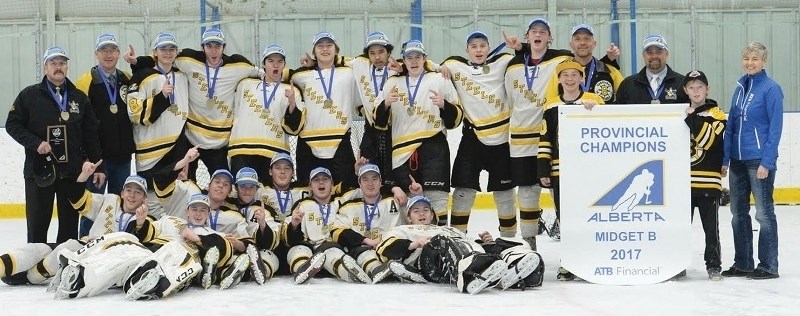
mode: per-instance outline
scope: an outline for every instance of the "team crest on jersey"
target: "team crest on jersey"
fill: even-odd
[[[666,92],[665,99],[670,100],[677,100],[677,90],[673,88],[669,87],[671,88],[666,89]]]
[[[607,102],[611,100],[613,96],[613,87],[611,83],[607,80],[600,80],[595,84],[594,89],[594,93],[599,96],[605,101]]]
[[[138,90],[138,84],[134,83],[133,83],[129,85],[131,86],[126,87],[128,88],[127,89],[126,93],[130,92],[134,92]]]
[[[129,89],[130,88],[126,85],[122,85],[119,90],[120,96],[122,100],[127,100],[127,96]]]

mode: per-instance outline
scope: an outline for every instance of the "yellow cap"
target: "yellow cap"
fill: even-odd
[[[559,64],[556,69],[556,74],[559,75],[563,71],[567,69],[573,69],[578,70],[581,74],[581,76],[584,76],[584,67],[578,63],[574,61],[566,61]]]

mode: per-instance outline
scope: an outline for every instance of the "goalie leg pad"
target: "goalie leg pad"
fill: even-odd
[[[186,287],[202,270],[202,266],[196,249],[185,245],[179,241],[170,241],[141,262],[137,267],[128,277],[123,289],[126,293],[127,299],[153,299],[165,297]],[[160,278],[154,291],[139,291],[142,293],[134,293],[130,290],[136,282],[150,269],[155,269]],[[152,281],[143,280],[147,283]]]
[[[59,269],[59,252],[64,249],[75,252],[83,246],[78,240],[70,239],[58,245],[38,263],[37,263],[35,267],[27,271],[27,279],[33,284],[44,284],[48,282],[48,280],[56,275]]]
[[[135,268],[140,262],[152,254],[148,249],[143,246],[137,241],[132,241],[126,238],[107,238],[102,247],[97,247],[90,251],[90,255],[82,258],[82,261],[70,263],[71,266],[74,263],[80,266],[82,281],[83,285],[75,297],[79,298],[96,296],[113,286],[123,286],[126,278]]]

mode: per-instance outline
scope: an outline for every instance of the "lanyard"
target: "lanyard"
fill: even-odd
[[[534,81],[537,73],[538,71],[538,63],[534,64],[533,67],[533,73],[530,73],[529,67],[530,59],[531,56],[526,54],[525,56],[524,54],[525,64],[525,70],[526,86],[528,90],[532,90]]]
[[[377,76],[375,75],[376,67],[372,66],[372,75],[374,91],[376,97],[377,97],[379,93],[383,88],[385,83],[388,76],[388,71],[387,66],[384,66],[383,72],[380,84],[380,88],[377,81]]]
[[[102,77],[103,82],[110,100],[110,104],[116,104],[118,93],[119,90],[115,88],[112,88],[109,82],[107,77],[101,67],[98,64],[97,68],[99,76]],[[115,83],[114,87],[118,86]],[[115,77],[116,79],[116,75],[115,73]]]
[[[46,85],[51,96],[59,107],[62,113],[67,111],[68,90],[67,89],[63,89],[64,94],[60,102],[56,93],[49,83],[46,84]]]
[[[407,91],[408,89],[410,95],[409,98],[409,106],[414,108],[415,104],[415,100],[423,78],[426,73],[424,71],[419,77],[416,84],[415,88],[412,93],[410,83],[409,76],[406,76],[405,81],[406,81]]]
[[[330,214],[330,204],[323,204],[317,203],[320,211],[320,215],[322,216],[323,223],[323,227],[327,226],[328,220],[328,218]]]
[[[276,81],[274,85],[274,87],[269,97],[270,98],[267,98],[266,89],[268,83],[267,83],[265,79],[262,79],[262,93],[264,108],[268,110],[271,104],[275,97],[275,94],[279,87],[281,80]]]
[[[123,221],[123,217],[126,213],[123,210],[120,215],[118,221],[118,232],[124,232],[130,222],[135,216],[135,214],[129,214],[131,215],[127,218],[128,219]]]
[[[274,189],[278,200],[279,209],[282,214],[286,214],[288,205],[291,198],[291,190],[281,191],[277,189]],[[286,193],[286,197],[284,198],[281,197],[282,193]]]
[[[657,91],[653,91],[652,88],[648,87],[648,92],[650,95],[652,100],[658,100],[660,96],[663,92],[665,87],[665,80],[662,80],[662,81]]]
[[[585,81],[581,86],[584,92],[588,92],[591,86],[596,66],[596,61],[594,57],[593,56],[589,64],[589,70],[585,78]]]
[[[206,73],[206,77],[208,81],[209,85],[208,90],[208,99],[213,99],[214,94],[215,90],[215,86],[217,82],[217,78],[219,70],[220,69],[222,65],[218,65],[215,69],[214,77],[212,79],[210,76],[209,66],[207,62],[205,64]]]
[[[325,84],[325,80],[323,76],[320,68],[317,68],[316,70],[319,76],[323,91],[326,97],[326,100],[331,100],[331,96],[334,74],[336,66],[332,66],[331,69],[330,74],[329,81],[327,85]]]
[[[219,215],[221,211],[222,210],[218,209],[216,210],[215,210],[213,215],[209,217],[209,218],[211,229],[216,231],[218,219]]]
[[[173,87],[173,92],[168,96],[169,102],[170,100],[170,105],[175,104],[175,78],[175,74],[173,71],[172,77],[171,84]],[[168,75],[169,72],[164,71],[158,64],[156,66],[159,72],[162,73],[167,81],[170,81],[170,77]]]
[[[366,230],[367,232],[371,230],[372,225],[372,221],[374,217],[378,212],[377,201],[376,204],[369,204],[365,203],[364,206],[364,214],[366,225]]]

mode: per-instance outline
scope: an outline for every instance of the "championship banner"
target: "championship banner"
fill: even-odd
[[[687,104],[645,104],[641,105],[598,105],[590,111],[579,105],[559,106],[559,147],[561,203],[561,235],[562,266],[580,278],[593,283],[616,285],[652,284],[667,280],[689,267],[691,249],[690,200],[690,141],[689,130],[684,121]]]

